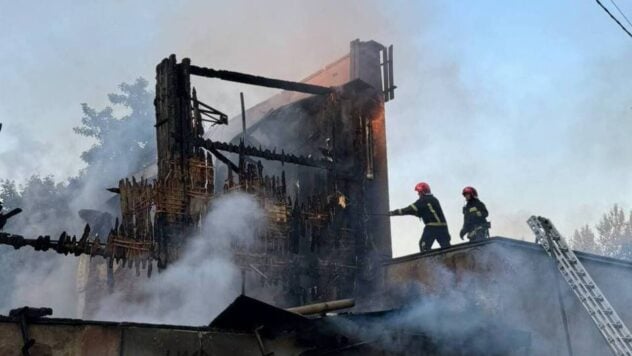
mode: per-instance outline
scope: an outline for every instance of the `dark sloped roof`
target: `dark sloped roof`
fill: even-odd
[[[261,326],[265,326],[268,330],[272,329],[277,330],[290,330],[295,328],[308,326],[310,320],[303,316],[285,310],[244,295],[240,295],[223,311],[210,323],[210,327],[225,330],[251,332]]]
[[[439,255],[451,252],[477,248],[493,244],[500,244],[508,247],[529,250],[535,253],[544,253],[543,248],[536,243],[497,236],[485,240],[472,242],[463,243],[422,253],[416,253],[395,258],[384,262],[384,265],[396,264],[401,262],[413,260],[421,258]],[[632,268],[632,261],[623,260],[574,250],[575,254],[582,260],[592,261],[618,267],[627,268]]]

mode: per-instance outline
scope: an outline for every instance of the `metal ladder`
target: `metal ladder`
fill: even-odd
[[[547,218],[533,216],[528,219],[527,223],[536,236],[536,243],[540,244],[549,255],[555,259],[560,272],[589,314],[615,355],[632,356],[632,335],[617,313],[590,276],[576,256],[553,225]]]

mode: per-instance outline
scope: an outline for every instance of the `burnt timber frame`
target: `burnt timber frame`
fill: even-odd
[[[365,42],[353,41],[349,54],[307,79],[313,83],[329,83],[336,88],[287,81],[193,66],[187,58],[178,63],[174,55],[164,59],[156,68],[156,133],[158,144],[158,174],[155,181],[124,179],[112,191],[120,194],[122,223],[110,233],[106,243],[64,236],[57,241],[45,237],[29,240],[11,234],[3,237],[10,244],[55,250],[60,253],[101,255],[107,258],[110,272],[114,260],[130,267],[152,265],[151,260],[157,260],[160,269],[179,258],[186,238],[194,236],[208,205],[225,177],[216,173],[210,155],[229,167],[224,192],[238,189],[255,195],[275,224],[273,230],[257,237],[265,247],[242,254],[239,264],[261,269],[273,284],[283,283],[284,289],[298,287],[299,291],[289,293],[295,304],[352,296],[358,290],[366,291],[367,280],[377,280],[372,265],[390,256],[390,231],[387,218],[368,217],[367,212],[388,211],[388,193],[384,123],[385,87],[391,87],[382,80],[386,59],[392,64],[392,57],[384,58],[384,46],[373,41]],[[227,117],[219,110],[198,100],[190,79],[191,74],[296,92],[301,94],[282,92],[269,99],[273,105],[253,106],[255,122],[249,129],[251,138],[271,128],[264,122],[284,122],[289,130],[278,131],[280,127],[267,132],[274,141],[246,146],[244,136],[239,142],[235,139],[229,143],[203,139],[203,120],[215,125],[228,123]],[[266,173],[273,172],[272,176],[264,176],[262,163],[251,158],[280,162],[266,167]],[[232,163],[230,159],[219,151],[239,155],[239,164]],[[291,182],[291,194],[287,188],[285,171],[292,171]],[[286,149],[262,149],[261,146],[273,147],[280,139]],[[269,264],[268,258],[280,258],[282,264]],[[237,173],[240,182],[235,186],[232,173]],[[300,151],[303,155],[285,153],[288,149]],[[300,121],[299,127],[286,124]]]
[[[331,93],[333,89],[321,86],[297,82],[269,78],[231,71],[221,70],[190,65],[189,70],[190,74],[205,77],[218,79],[259,86],[286,90],[318,95],[323,95]]]
[[[218,70],[191,65],[190,60],[186,57],[178,64],[174,54],[157,65],[156,98],[156,130],[158,153],[158,185],[164,188],[162,195],[168,194],[170,203],[166,206],[157,205],[154,234],[157,247],[156,256],[162,269],[170,262],[178,258],[180,248],[185,237],[192,235],[195,223],[205,211],[191,212],[189,208],[192,204],[189,167],[191,160],[204,154],[201,149],[207,150],[236,173],[245,174],[244,157],[249,156],[270,160],[316,168],[330,168],[334,164],[326,159],[315,159],[273,150],[245,146],[242,139],[239,145],[203,139],[199,102],[195,89],[191,87],[191,75],[213,78],[266,87],[319,95],[327,95],[334,92],[332,88],[308,84],[268,78],[230,71]],[[239,154],[239,165],[234,164],[219,151]],[[228,123],[224,119],[214,123]],[[205,200],[210,201],[210,194]]]

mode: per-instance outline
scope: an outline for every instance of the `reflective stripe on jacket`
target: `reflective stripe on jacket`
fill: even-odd
[[[402,209],[398,209],[399,214],[404,215],[413,215],[421,218],[426,226],[448,226],[440,204],[438,200],[431,194],[424,194],[417,201],[407,207]]]
[[[463,227],[463,231],[467,232],[471,232],[476,228],[483,225],[487,224],[488,211],[487,210],[485,204],[478,199],[474,198],[469,200],[463,208],[464,222]]]

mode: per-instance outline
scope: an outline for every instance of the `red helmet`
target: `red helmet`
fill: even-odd
[[[462,193],[465,197],[466,194],[470,194],[473,198],[477,198],[478,197],[478,193],[477,193],[476,189],[470,186],[468,186],[463,189]]]
[[[415,191],[422,194],[430,194],[431,190],[430,191],[430,187],[427,183],[423,182],[419,182],[415,187]]]

